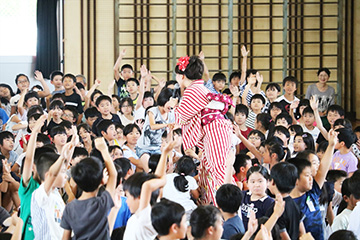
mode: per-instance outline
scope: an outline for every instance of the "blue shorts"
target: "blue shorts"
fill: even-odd
[[[146,153],[150,155],[150,156],[154,154],[161,154],[161,153],[160,149],[156,150],[152,150],[144,149],[137,147],[136,148],[136,155],[140,158],[142,155]]]

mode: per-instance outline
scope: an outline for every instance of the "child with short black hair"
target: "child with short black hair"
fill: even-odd
[[[285,92],[285,93],[274,101],[279,102],[280,102],[285,110],[289,113],[290,109],[290,105],[295,101],[299,101],[299,100],[295,95],[295,93],[297,89],[298,80],[293,76],[288,76],[284,78],[283,81],[282,86],[283,84],[283,89]]]
[[[59,126],[52,128],[52,130],[50,132],[50,136],[52,141],[56,148],[58,153],[61,153],[64,146],[67,142],[67,136],[65,128],[60,126]]]
[[[359,218],[360,210],[360,187],[359,189],[360,181],[360,171],[358,170],[350,177],[349,182],[348,181],[350,191],[354,200],[354,204],[356,204],[349,218],[349,224],[347,229],[353,231],[359,240],[360,236],[360,222]]]
[[[121,147],[117,145],[111,145],[113,146],[109,146],[109,152],[112,159],[114,161],[119,158],[122,158],[123,156],[123,152]]]
[[[220,240],[223,230],[222,222],[223,222],[220,210],[215,207],[211,205],[207,205],[205,206],[200,206],[192,212],[190,220],[191,231],[191,235],[196,239],[211,239]]]
[[[151,219],[152,225],[158,234],[159,240],[166,239],[184,239],[186,236],[187,226],[186,221],[186,217],[184,208],[179,204],[168,200],[164,198],[162,200],[154,205],[151,210]]]
[[[100,133],[102,137],[104,137],[107,142],[110,146],[115,145],[119,146],[119,143],[117,143],[116,138],[117,132],[116,134],[115,125],[111,120],[103,119],[97,125],[97,129],[98,133]]]
[[[65,94],[64,92],[65,100],[65,105],[72,106],[76,108],[76,111],[79,115],[77,119],[76,118],[76,122],[81,122],[83,111],[81,96],[74,91],[75,86],[76,82],[76,77],[72,74],[65,74],[62,79],[63,85],[65,89]]]
[[[268,135],[269,127],[271,118],[269,114],[265,113],[260,113],[256,116],[255,125],[255,129],[259,130],[260,131],[265,135]]]
[[[349,222],[349,218],[356,204],[356,201],[355,203],[352,195],[351,197],[351,194],[349,186],[349,179],[345,179],[342,184],[341,188],[342,200],[346,205],[345,209],[344,209],[340,212],[340,214],[338,210],[338,215],[335,217],[331,226],[331,230],[334,232],[340,230],[346,230],[348,226]]]
[[[90,107],[86,109],[84,113],[85,115],[86,122],[89,126],[91,130],[93,126],[93,124],[97,119],[99,117],[100,113],[95,107]]]
[[[63,94],[65,91],[64,87],[63,86],[62,78],[64,75],[61,71],[55,70],[50,75],[50,83],[55,86],[53,87],[55,88],[51,95],[53,95],[57,93]]]
[[[245,154],[241,153],[236,155],[234,165],[233,163],[234,170],[235,168],[235,173],[233,177],[234,177],[236,182],[240,182],[242,186],[241,189],[242,190],[248,190],[247,183],[247,177],[246,179],[247,172],[250,167],[252,167],[252,162],[250,156],[249,156]]]
[[[248,117],[246,120],[246,126],[251,128],[254,129],[255,129],[255,125],[256,115],[260,113],[261,113],[262,110],[265,104],[265,98],[260,94],[256,94],[251,97],[250,105],[250,109]]]
[[[50,103],[49,110],[50,110],[48,115],[47,124],[47,131],[50,132],[53,127],[58,126],[62,122],[62,118],[64,106],[64,104],[62,101],[58,100],[54,100]]]
[[[286,113],[281,113],[278,115],[277,116],[275,120],[275,126],[279,126],[279,125],[283,126],[287,128],[292,124],[292,120],[291,116],[288,113],[284,112]]]
[[[265,92],[267,100],[266,104],[264,108],[264,112],[268,113],[269,112],[269,108],[271,103],[275,102],[275,101],[278,97],[280,93],[281,89],[280,85],[277,83],[269,83],[266,87]]]
[[[79,115],[75,107],[67,105],[63,108],[62,120],[64,120],[68,121],[72,124],[75,125],[77,124],[77,120],[79,116]]]
[[[222,236],[222,239],[229,239],[231,236],[240,232],[245,233],[244,225],[241,219],[237,213],[241,204],[243,196],[240,189],[236,186],[232,184],[224,184],[217,190],[216,195],[216,201],[219,208],[222,214],[224,221],[223,227],[224,229]]]
[[[254,129],[251,128],[246,126],[246,121],[248,117],[249,113],[249,109],[246,105],[242,104],[238,104],[235,108],[234,120],[240,130],[242,135],[246,138],[247,138],[249,133]],[[243,143],[239,143],[241,144],[237,145],[237,153],[238,153],[246,148],[244,144]]]
[[[217,94],[221,93],[225,86],[226,81],[226,77],[223,73],[219,72],[213,75],[212,79],[210,79],[205,83],[205,87],[209,89],[212,93],[216,93]]]
[[[135,106],[137,102],[139,94],[139,86],[140,84],[138,80],[134,78],[129,78],[126,82],[126,89],[129,94],[129,98],[133,101],[133,105]]]
[[[133,68],[130,64],[124,64],[121,66],[120,73],[119,70],[122,60],[126,53],[126,49],[122,49],[122,51],[120,51],[119,56],[116,61],[113,69],[114,71],[114,78],[117,84],[118,88],[118,96],[122,98],[124,97],[128,97],[128,94],[126,88],[126,81],[130,78],[134,77],[134,73]]]
[[[338,138],[339,140],[335,147],[336,150],[339,150],[334,153],[331,165],[331,169],[343,170],[351,177],[353,173],[357,170],[358,161],[354,154],[352,153],[350,148],[354,141],[355,137],[351,129],[341,128],[343,129],[337,129],[338,134]]]
[[[17,158],[18,158],[18,154],[17,153],[13,151],[14,145],[14,136],[11,132],[7,131],[4,131],[0,132],[0,154],[4,156],[6,156],[5,157],[11,165],[11,166],[15,163]]]
[[[82,237],[92,239],[96,238],[103,239],[109,239],[110,235],[107,214],[114,205],[115,190],[116,186],[117,173],[113,162],[111,158],[104,138],[99,138],[95,140],[95,147],[101,152],[107,171],[109,175],[105,190],[100,197],[96,197],[103,178],[103,164],[99,159],[91,157],[83,159],[73,167],[71,171],[74,180],[78,186],[83,192],[79,199],[71,202],[66,206],[61,221],[61,226],[64,230],[63,239],[71,239],[72,233],[73,232],[75,238]]]
[[[270,114],[271,118],[271,120],[275,125],[276,117],[283,112],[282,105],[278,102],[272,102],[269,106],[268,111],[266,111]]]
[[[315,143],[320,133],[320,131],[315,125],[314,127],[315,117],[314,112],[311,107],[307,107],[302,111],[303,124],[301,124],[302,127],[304,132],[308,132],[309,133],[313,136],[314,142]]]

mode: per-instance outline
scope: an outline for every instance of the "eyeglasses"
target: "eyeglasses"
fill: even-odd
[[[74,118],[74,116],[72,115],[66,114],[61,115],[64,117]]]
[[[251,137],[253,136],[249,137],[249,140],[260,140],[262,138],[258,137]]]
[[[18,81],[18,84],[21,84],[29,82],[26,80],[20,80],[22,81]]]
[[[129,105],[123,105],[120,107],[125,108],[131,108],[131,106]]]

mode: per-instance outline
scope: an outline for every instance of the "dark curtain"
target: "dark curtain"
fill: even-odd
[[[59,62],[58,36],[57,29],[57,0],[37,0],[37,42],[36,65],[36,69],[39,70],[43,73],[44,78],[48,78],[52,71],[60,69]]]

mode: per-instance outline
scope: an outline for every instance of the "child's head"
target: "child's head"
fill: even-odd
[[[122,182],[130,177],[134,172],[131,166],[130,160],[126,158],[122,157],[123,158],[118,158],[114,160],[114,164],[115,163],[121,167],[122,171],[122,175],[120,176],[122,180]]]
[[[274,136],[275,136],[281,139],[283,143],[284,146],[287,146],[288,143],[290,138],[290,133],[288,129],[283,126],[275,126],[273,132],[274,132]]]
[[[246,78],[247,82],[251,82],[250,79],[256,79],[256,73],[259,72],[255,69],[248,69],[246,72]],[[255,80],[256,82],[255,81],[255,86],[257,86],[257,80]]]
[[[76,78],[73,74],[67,73],[69,74],[65,74],[62,78],[62,82],[65,89],[65,90],[69,90],[73,89],[76,83]]]
[[[70,161],[71,166],[74,166],[82,160],[88,157],[89,154],[85,148],[81,147],[75,147],[74,152],[72,156],[72,159]]]
[[[134,109],[134,105],[132,100],[130,99],[132,98],[124,98],[120,100],[119,106],[120,112],[125,115],[131,115],[133,113]]]
[[[258,115],[257,113],[255,124],[255,129],[261,130],[262,129],[268,130],[269,128],[271,118],[269,114],[265,113],[259,113]]]
[[[62,79],[64,75],[62,72],[55,70],[57,71],[53,71],[50,75],[51,84],[53,84],[55,88],[61,88],[63,86]]]
[[[283,79],[283,88],[286,94],[293,95],[297,89],[298,80],[293,76],[288,76]]]
[[[250,156],[249,156],[245,154],[241,153],[236,155],[234,164],[233,166],[235,170],[236,174],[241,174],[245,179],[248,170],[251,166],[252,168],[252,162]]]
[[[275,125],[278,126],[280,125],[285,127],[288,128],[292,123],[292,117],[287,113],[283,112],[283,113],[278,114],[275,120]]]
[[[142,105],[145,109],[146,109],[151,106],[153,106],[155,102],[153,95],[150,91],[146,91],[144,94]]]
[[[78,135],[80,136],[82,142],[88,142],[92,140],[91,137],[91,130],[88,124],[84,123],[83,123],[77,126]]]
[[[353,195],[356,200],[360,200],[360,187],[359,189],[360,181],[360,170],[355,171],[357,172],[352,173],[354,174],[349,178],[349,186],[351,194]]]
[[[110,97],[112,97],[112,105],[115,111],[119,111],[120,109],[120,103],[121,99],[118,95],[114,94]]]
[[[186,67],[183,71],[179,69],[179,66],[177,65],[178,72],[176,73],[180,74],[183,73],[188,79],[192,80],[196,80],[201,79],[204,71],[204,65],[202,61],[201,61],[199,57],[194,55],[189,58],[189,62]]]
[[[98,189],[101,183],[103,176],[103,166],[102,162],[98,159],[94,157],[88,157],[84,159],[83,159],[78,163],[71,169],[71,174],[74,180],[79,187],[81,189],[85,192],[93,192]]]
[[[263,110],[262,109],[265,105],[266,101],[264,97],[260,94],[254,94],[251,98],[250,107],[254,112],[259,111]]]
[[[277,116],[283,112],[283,108],[281,103],[279,102],[272,102],[269,107],[269,112],[272,120],[275,121]]]
[[[125,81],[134,76],[133,67],[129,64],[124,64],[123,66],[122,64],[121,71],[121,75]]]
[[[211,205],[205,206],[200,206],[195,209],[191,214],[190,221],[191,231],[191,235],[196,239],[214,239],[218,240],[221,238],[223,231],[222,217],[220,211],[215,207]]]
[[[265,141],[265,151],[263,155],[264,163],[268,163],[271,166],[278,162],[280,162],[285,156],[285,152],[282,144],[282,140],[276,137],[270,137],[269,139]]]
[[[247,118],[249,113],[249,109],[246,105],[242,104],[238,104],[235,109],[234,122],[235,120],[236,124],[241,125],[245,124],[245,122]]]
[[[303,133],[303,129],[300,125],[296,124],[289,126],[288,128],[290,135],[291,136],[295,137],[296,134],[301,134]]]
[[[139,81],[137,79],[133,78],[129,78],[126,82],[126,90],[131,94],[138,93],[139,89]]]
[[[310,101],[307,99],[304,99],[300,100],[298,107],[296,109],[295,115],[296,119],[298,119],[302,117],[303,115],[303,111],[306,107],[310,107]]]
[[[84,113],[85,115],[86,123],[90,126],[88,127],[92,128],[93,124],[97,119],[99,117],[100,113],[97,109],[98,108],[93,107],[89,107],[91,108],[86,109]]]
[[[158,165],[158,164],[160,160],[161,154],[151,154],[151,155],[148,161],[148,166],[150,170],[149,173],[153,173],[154,174]]]
[[[143,172],[139,172],[132,175],[125,181],[123,185],[123,189],[125,192],[127,199],[126,201],[129,207],[131,213],[135,213],[137,210],[139,206],[140,200],[140,196],[142,185],[147,181],[156,178],[156,176],[152,174],[148,174]],[[155,203],[159,193],[158,189],[153,192],[152,193],[150,203],[152,205]]]
[[[334,123],[333,128],[334,126],[334,130],[336,130],[340,128],[343,128],[352,129],[352,124],[348,119],[340,118],[341,119],[337,119]]]
[[[157,100],[157,105],[163,107],[166,112],[170,112],[171,110],[171,106],[169,104],[170,99],[172,96],[172,90],[165,88],[160,93]]]
[[[295,158],[289,159],[288,162],[294,165],[297,169],[297,173],[298,173],[296,185],[297,189],[301,192],[306,192],[312,189],[313,183],[313,179],[311,167],[311,163],[309,160],[295,157],[297,158]]]
[[[24,74],[18,74],[15,79],[15,82],[18,88],[21,92],[25,90],[26,89],[28,89],[30,84],[29,78]]]
[[[31,133],[33,128],[34,128],[36,122],[42,115],[43,114],[35,113],[31,115],[30,115],[27,120],[28,122],[27,132],[30,133]]]
[[[60,126],[64,128],[67,136],[68,137],[72,136],[74,133],[72,128],[73,124],[70,122],[66,120],[64,120],[57,126]]]
[[[343,128],[341,128],[336,130],[338,133],[338,142],[335,146],[335,150],[336,148],[338,150],[342,148],[349,149],[350,149],[351,146],[355,141],[356,140],[354,135],[351,129]]]
[[[81,74],[77,74],[79,75],[76,75],[76,82],[82,84],[85,88],[87,85],[87,80],[85,76]]]
[[[36,141],[36,148],[39,148],[44,146],[45,145],[51,144],[51,142],[48,136],[42,133],[38,133],[38,135]]]
[[[73,124],[75,124],[77,121],[79,115],[76,109],[72,106],[68,106],[66,105],[63,110],[62,119],[70,122]]]
[[[257,148],[259,148],[261,144],[261,142],[265,140],[265,135],[261,132],[258,130],[252,130],[248,135],[248,140]]]
[[[1,132],[0,133],[0,149],[3,155],[4,153],[4,151],[9,151],[13,150],[14,146],[14,136],[11,132],[7,131],[3,131]]]
[[[182,141],[182,132],[181,128],[176,128],[178,129],[174,129],[173,132],[173,140],[176,142],[174,148],[181,147]]]
[[[101,114],[106,116],[110,114],[111,114],[112,100],[109,96],[105,95],[101,95],[96,99],[96,103],[95,103],[98,110]]]
[[[276,83],[270,83],[266,86],[265,93],[266,93],[266,97],[272,102],[273,101],[279,96],[281,89],[280,85]]]
[[[66,144],[67,140],[67,136],[65,128],[61,126],[56,126],[52,128],[50,132],[50,136],[52,140],[53,143],[57,146],[64,146]]]
[[[0,86],[0,97],[2,98],[9,99],[13,96],[15,95],[10,85],[3,83],[1,83]]]
[[[185,210],[180,204],[171,201],[164,198],[162,200],[154,205],[151,210],[151,219],[152,225],[160,237],[164,236],[168,236],[172,239],[181,239],[185,238],[187,229]]]
[[[96,102],[97,98],[103,95],[103,94],[100,90],[96,89],[95,89],[93,93],[91,94],[90,99],[90,105],[94,107],[96,107]]]
[[[320,142],[317,148],[316,153],[318,157],[320,160],[321,161],[325,152],[327,148],[329,143],[327,143],[329,142],[325,140],[321,142]]]
[[[141,131],[138,125],[134,124],[129,124],[124,127],[123,132],[124,135],[127,143],[132,145],[136,145],[137,141],[139,138],[141,134]]]
[[[178,160],[175,171],[179,175],[174,178],[174,184],[176,189],[181,192],[186,192],[188,189],[188,181],[185,177],[188,175],[189,175],[195,171],[196,170],[196,166],[192,158],[188,156],[183,156]]]
[[[297,158],[307,159],[311,164],[311,172],[313,177],[315,177],[317,173],[318,169],[320,165],[320,161],[318,157],[314,151],[312,150],[305,150],[303,151],[298,153]]]
[[[49,108],[51,112],[52,109],[53,118],[57,118],[55,119],[61,118],[62,114],[63,116],[64,103],[60,100],[53,100],[50,104]]]
[[[340,118],[344,118],[345,114],[345,110],[340,106],[335,104],[330,106],[329,107],[327,111],[327,118],[332,128],[336,120]]]
[[[247,172],[247,181],[249,190],[255,195],[260,196],[264,196],[267,188],[268,186],[269,175],[268,170],[264,167],[260,165],[256,166],[254,166],[250,168]]]
[[[241,72],[237,71],[233,71],[235,72],[232,72],[229,78],[229,85],[238,86],[239,86],[239,85],[241,78]]]
[[[98,133],[102,136],[108,141],[115,140],[117,135],[115,127],[115,124],[111,121],[113,120],[103,119],[97,124],[97,129]]]
[[[33,91],[28,91],[30,92],[26,93],[24,100],[24,102],[27,108],[30,108],[32,106],[39,105],[39,97],[37,92]]]
[[[273,166],[270,173],[271,183],[269,188],[272,193],[274,194],[273,188],[275,185],[277,189],[280,193],[285,194],[290,193],[293,189],[295,187],[298,176],[298,172],[296,167],[292,164],[288,162],[279,162]]]
[[[329,182],[333,182],[334,184],[334,189],[338,192],[343,192],[341,191],[344,180],[347,178],[347,174],[345,171],[341,170],[329,170],[327,174],[326,179]]]
[[[216,203],[218,204],[218,208],[223,212],[229,213],[234,214],[232,213],[237,213],[241,204],[243,196],[241,191],[239,187],[235,185],[231,184],[223,184],[216,192]]]
[[[315,121],[315,117],[313,109],[310,107],[306,107],[303,111],[302,118],[303,116],[305,126],[313,126],[313,125]]]
[[[56,161],[59,157],[59,155],[55,153],[51,152],[48,152],[41,154],[35,163],[37,172],[39,177],[40,177],[41,182],[44,182],[48,175],[48,172],[50,168]],[[66,167],[65,163],[64,165],[63,163],[61,169],[56,177],[55,181],[53,185],[55,187],[60,188],[64,187],[67,180]]]
[[[343,199],[344,202],[346,202],[346,205],[349,207],[355,207],[356,203],[354,203],[354,197],[352,195],[350,191],[349,182],[349,178],[345,178],[343,182],[342,183],[341,188],[341,192]]]
[[[226,81],[226,76],[222,73],[221,72],[214,74],[213,78],[212,79],[212,80],[215,90],[219,92],[224,89]]]
[[[115,123],[115,129],[117,133],[116,139],[118,140],[122,140],[124,137],[123,132],[124,126],[118,123]]]
[[[315,151],[315,143],[313,138],[311,134],[306,132],[298,134],[295,135],[293,147],[294,147],[294,151],[298,153],[299,152],[306,150],[310,150]]]
[[[330,236],[328,240],[357,240],[357,238],[353,231],[347,230],[340,230],[333,232]]]

